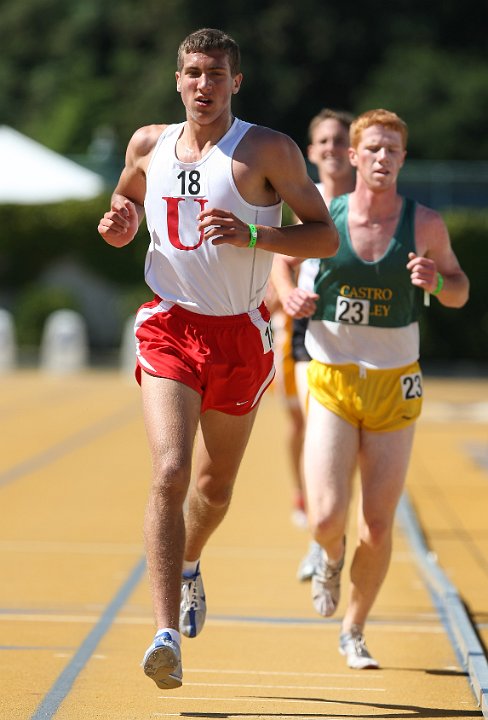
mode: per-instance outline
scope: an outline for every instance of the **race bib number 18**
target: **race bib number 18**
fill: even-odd
[[[189,198],[206,197],[206,177],[203,169],[182,169],[176,165],[173,170],[172,196],[175,197]]]

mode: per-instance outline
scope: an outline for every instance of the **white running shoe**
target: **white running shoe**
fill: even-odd
[[[318,567],[321,561],[322,552],[322,548],[317,542],[312,540],[309,545],[307,553],[303,558],[299,565],[297,572],[297,577],[298,581],[302,582],[311,580],[316,567]]]
[[[179,623],[180,633],[185,636],[191,638],[195,637],[203,628],[206,616],[206,601],[203,583],[200,571],[200,563],[198,563],[195,574],[189,577],[182,576],[180,612]]]
[[[344,564],[345,552],[339,563],[333,565],[328,562],[326,552],[321,548],[319,561],[314,570],[312,577],[312,597],[314,607],[318,613],[324,617],[328,617],[334,614],[337,608],[340,597],[340,582],[341,572]]]
[[[372,657],[367,648],[361,628],[357,625],[353,625],[348,633],[343,633],[340,635],[339,652],[346,657],[348,667],[355,669],[375,669],[379,668],[379,663]]]
[[[181,654],[179,645],[172,639],[169,633],[163,631],[156,635],[152,643],[147,650],[141,664],[146,675],[152,679],[160,689],[174,689],[182,686],[182,673]]]

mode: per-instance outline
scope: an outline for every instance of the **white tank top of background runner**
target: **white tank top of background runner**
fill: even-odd
[[[238,248],[228,244],[214,246],[211,241],[206,241],[197,228],[197,215],[204,209],[216,208],[231,211],[243,222],[277,227],[281,225],[282,202],[263,207],[249,204],[240,195],[235,184],[232,171],[232,157],[239,142],[252,125],[236,118],[226,135],[199,161],[191,163],[181,162],[176,155],[176,143],[183,130],[184,123],[168,126],[158,140],[149,163],[145,202],[146,220],[151,239],[146,257],[145,274],[146,282],[155,294],[192,312],[210,315],[229,315],[245,313],[259,307],[264,297],[273,257],[272,253],[255,248]]]

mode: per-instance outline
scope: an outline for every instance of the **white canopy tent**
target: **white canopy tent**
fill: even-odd
[[[102,193],[104,189],[104,182],[102,177],[40,144],[8,126],[2,125],[0,129],[0,203],[31,204],[57,202],[72,199],[90,199]]]

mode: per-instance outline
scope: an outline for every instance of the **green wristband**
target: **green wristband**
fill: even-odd
[[[438,272],[437,273],[437,284],[436,288],[432,291],[431,295],[438,295],[442,289],[443,288],[444,280],[442,275]]]
[[[249,228],[250,240],[248,245],[249,249],[255,247],[257,240],[258,234],[256,226],[253,224],[249,224]]]

